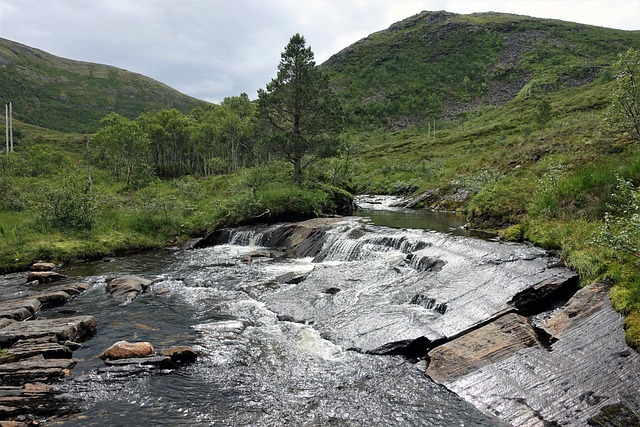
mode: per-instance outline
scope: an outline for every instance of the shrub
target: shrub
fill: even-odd
[[[44,199],[40,208],[40,214],[43,221],[48,226],[62,230],[74,231],[89,230],[93,226],[98,205],[96,192],[88,184],[85,178],[76,176],[70,178],[60,186],[47,189],[44,195]]]
[[[626,318],[624,323],[625,333],[625,337],[627,344],[638,351],[640,348],[640,310],[637,310],[630,313]]]
[[[607,247],[624,254],[630,255],[636,258],[640,258],[640,189],[630,181],[619,177],[617,186],[613,196],[616,205],[610,205],[611,211],[605,212],[604,223],[598,232],[597,242],[603,244]]]
[[[525,234],[525,229],[522,224],[517,224],[507,228],[507,229],[503,230],[499,233],[500,237],[507,241],[518,242],[523,242]]]
[[[391,186],[391,193],[395,195],[407,195],[412,193],[418,190],[419,186],[417,185],[415,181],[412,180],[408,181],[398,181],[394,182]]]

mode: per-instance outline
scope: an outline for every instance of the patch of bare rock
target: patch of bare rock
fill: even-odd
[[[96,319],[91,316],[77,316],[64,318],[46,319],[37,318],[42,308],[61,306],[90,287],[89,283],[78,282],[47,286],[45,290],[23,297],[0,302],[0,422],[2,426],[17,425],[32,425],[35,417],[47,417],[54,411],[61,416],[69,409],[60,404],[53,410],[49,402],[52,397],[58,393],[56,381],[68,375],[77,362],[73,357],[73,351],[82,346],[77,342],[88,338],[93,335],[97,327]],[[28,284],[44,285],[64,279],[64,275],[54,272],[56,265],[51,263],[39,262],[33,265],[26,278]]]
[[[151,280],[136,276],[128,275],[120,277],[109,279],[105,289],[107,293],[117,299],[121,299],[124,303],[128,303],[132,301],[141,293],[147,290],[154,282]]]
[[[515,313],[509,313],[490,323],[431,350],[427,375],[473,404],[488,415],[494,416],[515,426],[529,426],[640,425],[637,415],[640,409],[640,355],[628,347],[624,340],[621,316],[612,309],[608,296],[608,289],[605,285],[597,284],[579,290],[561,309],[527,318]]]

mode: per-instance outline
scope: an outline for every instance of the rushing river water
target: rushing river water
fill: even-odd
[[[400,243],[383,250],[377,247],[363,255],[343,258],[336,252],[326,254],[322,260],[308,258],[246,261],[242,258],[257,248],[249,235],[238,234],[237,244],[225,244],[196,250],[166,249],[99,261],[66,265],[60,272],[74,279],[94,282],[91,288],[63,307],[44,312],[43,316],[93,315],[98,321],[98,332],[73,354],[80,360],[70,377],[62,383],[60,402],[78,412],[54,424],[68,426],[374,426],[487,426],[502,425],[446,389],[432,382],[425,374],[425,363],[414,363],[401,356],[376,356],[363,351],[369,345],[375,347],[389,338],[365,333],[358,339],[349,334],[349,326],[331,324],[333,318],[337,323],[343,314],[337,299],[327,302],[327,294],[320,291],[312,315],[282,299],[296,287],[284,288],[282,294],[268,294],[275,278],[285,273],[312,273],[320,287],[338,283],[357,282],[359,278],[389,282],[388,274],[399,274],[398,260],[406,258],[409,248],[393,232],[375,228],[387,242],[397,238]],[[187,344],[203,353],[196,363],[172,370],[137,367],[108,367],[96,356],[116,341],[149,341],[158,349]],[[105,294],[105,281],[110,277],[131,274],[157,280],[151,288],[127,305]],[[437,230],[459,230],[463,222],[459,216],[430,214]],[[436,311],[409,307],[412,322],[423,326],[442,314]],[[399,313],[382,313],[361,307],[363,319],[398,319]],[[380,303],[361,296],[370,291],[360,289],[349,295],[345,285],[344,298],[354,295],[376,308]],[[424,217],[415,216],[405,227],[430,228]],[[406,219],[408,212],[398,211],[395,219],[387,211],[384,222]],[[419,278],[423,271],[406,266],[407,277]],[[442,236],[422,231],[410,231],[419,236],[442,240]],[[444,323],[437,334],[445,334],[451,327]],[[397,324],[403,335],[408,319]],[[424,329],[416,334],[428,336],[432,331]],[[385,276],[372,272],[379,265]],[[394,280],[409,282],[398,275]],[[357,277],[337,277],[351,273]],[[381,292],[370,290],[371,296]]]

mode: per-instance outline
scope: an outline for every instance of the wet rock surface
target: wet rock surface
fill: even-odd
[[[567,269],[554,266],[557,260],[542,250],[493,242],[444,236],[440,234],[407,230],[403,231],[359,226],[346,222],[343,227],[336,226],[325,236],[326,244],[314,259],[318,262],[305,279],[296,284],[254,288],[252,294],[278,314],[299,322],[312,324],[334,342],[345,347],[374,353],[382,351],[389,343],[410,341],[425,338],[430,342],[448,340],[519,308],[511,302],[515,296],[528,289],[538,288],[547,289],[550,282],[554,288],[574,287],[576,275]],[[535,294],[529,301],[537,301]],[[327,288],[340,291],[327,292]]]
[[[138,358],[142,358],[153,355],[155,354],[155,350],[152,344],[148,342],[130,342],[122,340],[116,343],[111,346],[99,355],[98,358],[108,361],[123,359]]]
[[[434,381],[441,383],[445,380],[449,380],[463,376],[484,366],[501,361],[511,356],[519,350],[530,347],[542,347],[533,328],[528,323],[527,318],[513,313],[509,313],[482,327],[438,347],[428,353],[430,362],[427,373]]]
[[[146,279],[138,276],[126,275],[125,276],[109,279],[105,288],[106,292],[115,298],[123,301],[124,304],[129,303],[135,299],[139,294],[145,291],[153,284],[153,280]]]
[[[563,425],[573,426],[594,425],[628,425],[629,417],[637,422],[637,416],[640,405],[640,355],[625,344],[621,316],[611,308],[606,286],[594,285],[579,291],[561,310],[541,322],[557,340],[547,350],[538,344],[522,349],[512,348],[512,355],[481,366],[470,366],[472,372],[459,376],[457,372],[446,372],[446,368],[433,376],[443,384],[488,414],[497,416],[515,426],[527,425],[532,426]],[[427,373],[437,373],[437,367],[429,367]],[[478,353],[485,352],[488,347],[482,347]],[[447,345],[455,346],[457,339]]]
[[[640,380],[640,358],[624,342],[621,317],[611,309],[606,287],[599,285],[577,291],[577,275],[559,264],[558,259],[539,249],[496,242],[466,239],[408,230],[400,231],[342,223],[325,232],[323,249],[314,257],[317,264],[298,281],[277,281],[271,285],[252,287],[251,296],[262,302],[282,320],[311,325],[327,339],[343,347],[370,354],[401,355],[414,359],[430,359],[427,374],[486,413],[516,426],[584,425],[593,417],[608,413],[608,408],[640,408]]]
[[[53,398],[59,394],[59,388],[55,383],[69,374],[77,362],[72,353],[81,346],[76,341],[88,338],[94,334],[97,326],[95,318],[91,316],[79,316],[51,319],[37,318],[43,308],[61,306],[90,287],[89,283],[68,283],[55,286],[49,286],[26,297],[5,300],[0,302],[0,420],[22,420],[25,424],[35,422],[34,417],[44,417],[69,413],[71,409],[63,404],[52,405]],[[43,265],[34,264],[34,270],[50,274],[54,264],[38,263]],[[65,277],[56,273],[56,275],[37,276],[45,279],[35,279],[38,283],[47,284],[54,276],[56,281]],[[16,276],[33,283],[34,276],[32,271],[27,277]]]

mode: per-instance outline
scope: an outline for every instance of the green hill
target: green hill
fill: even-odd
[[[0,82],[0,96],[13,102],[14,118],[30,124],[59,131],[89,133],[95,132],[99,126],[99,120],[111,111],[132,119],[144,111],[152,112],[165,108],[175,108],[185,113],[198,106],[204,106],[205,102],[187,96],[159,82],[144,76],[110,66],[70,60],[57,57],[44,52],[0,37],[0,68],[2,75]]]
[[[360,126],[383,125],[390,129],[401,129],[408,125],[436,119],[452,119],[481,105],[501,105],[512,99],[588,84],[600,78],[612,78],[605,71],[619,53],[631,47],[640,48],[640,32],[616,30],[560,21],[497,13],[482,13],[461,15],[442,12],[423,12],[392,25],[388,29],[374,33],[334,55],[322,65],[330,76],[335,89],[340,92],[353,116],[353,124]]]

